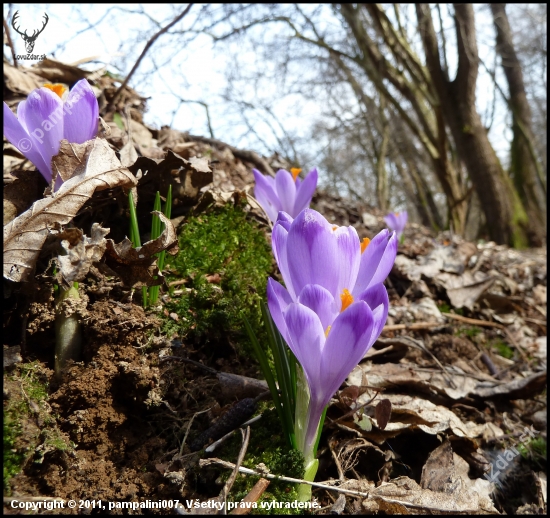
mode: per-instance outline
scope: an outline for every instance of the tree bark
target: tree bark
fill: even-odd
[[[519,247],[528,245],[524,235],[528,225],[526,214],[509,178],[505,174],[487,135],[475,106],[475,92],[479,59],[476,40],[473,6],[469,4],[455,4],[455,23],[458,53],[458,65],[456,78],[452,81],[448,80],[441,66],[437,39],[431,17],[429,5],[417,4],[416,11],[428,68],[443,107],[442,112],[454,138],[459,156],[464,163],[478,196],[486,217],[490,238],[500,244],[507,244]]]
[[[544,201],[544,195],[537,174],[538,165],[534,153],[534,138],[532,130],[530,107],[528,101],[522,71],[522,67],[515,50],[512,33],[504,4],[490,4],[496,33],[496,49],[501,58],[501,64],[506,77],[509,89],[509,106],[512,113],[512,123],[513,137],[511,151],[510,173],[515,187],[526,210],[530,223],[530,241],[541,246],[545,240],[546,230],[546,207]]]
[[[433,105],[432,85],[424,83],[429,77],[425,71],[421,71],[415,63],[419,61],[404,41],[400,41],[400,46],[389,45],[397,60],[404,63],[408,60],[413,62],[409,68],[411,77],[404,77],[401,71],[394,67],[384,58],[379,49],[369,36],[361,18],[361,9],[350,4],[339,4],[341,14],[348,25],[361,55],[355,60],[369,79],[373,82],[380,94],[396,109],[403,121],[420,141],[431,159],[434,171],[448,202],[449,212],[449,223],[455,232],[462,234],[465,224],[467,205],[464,195],[464,189],[460,182],[457,172],[449,159],[447,135],[442,120],[440,107]],[[406,99],[411,103],[412,109],[419,123],[401,105],[385,86],[384,81],[389,82]],[[377,24],[378,29],[382,31],[387,20],[381,20],[380,14],[375,7],[366,5],[364,8]],[[396,34],[395,30],[388,38],[388,43]]]

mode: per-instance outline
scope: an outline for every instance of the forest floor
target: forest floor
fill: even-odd
[[[214,140],[181,133],[166,127],[156,131],[143,125],[144,100],[129,87],[112,103],[118,83],[104,72],[91,73],[46,59],[31,71],[5,66],[5,101],[13,106],[45,81],[71,84],[85,76],[98,88],[103,129],[100,133],[125,169],[138,178],[135,194],[140,228],[149,230],[155,193],[173,185],[174,199],[171,221],[178,234],[179,252],[172,246],[159,301],[143,309],[141,284],[154,279],[154,264],[123,253],[119,246],[129,232],[128,199],[121,186],[96,192],[77,210],[63,233],[54,219],[25,282],[4,281],[4,512],[8,514],[217,514],[214,505],[224,501],[257,503],[251,513],[302,513],[292,506],[297,484],[271,476],[301,478],[301,462],[287,449],[269,400],[261,397],[266,388],[241,320],[244,313],[261,339],[263,333],[258,305],[265,297],[266,277],[278,275],[269,246],[271,226],[253,198],[253,166],[267,173],[291,166],[277,157],[265,158]],[[411,222],[387,283],[391,310],[383,333],[331,402],[321,438],[312,514],[546,514],[546,418],[547,249],[515,250],[489,242],[470,243],[448,232],[437,234]],[[79,317],[82,334],[82,356],[56,377],[54,369],[58,291],[62,276],[52,260],[63,248],[83,266],[78,275],[80,299],[71,311]],[[4,142],[4,226],[20,217],[42,196],[47,183],[13,146]],[[373,208],[318,191],[311,206],[336,225],[354,225],[360,237],[372,237],[384,227],[383,214]],[[204,431],[257,416],[246,434],[238,430],[215,446]],[[236,417],[235,402],[256,397],[254,407]],[[93,239],[94,222],[111,231]],[[237,474],[235,463],[256,471],[256,475]],[[260,507],[274,500],[281,504],[279,509]],[[60,498],[65,508],[48,510]],[[196,501],[210,507],[194,508]]]

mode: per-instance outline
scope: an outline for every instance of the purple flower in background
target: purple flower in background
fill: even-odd
[[[397,250],[397,237],[385,229],[370,241],[365,238],[361,244],[355,228],[331,226],[322,215],[312,209],[305,209],[293,220],[288,214],[281,212],[272,232],[272,244],[275,257],[287,288],[272,279],[268,280],[268,304],[274,322],[301,365],[310,390],[310,398],[303,445],[299,445],[308,464],[311,460],[321,414],[333,395],[379,336],[386,321],[389,303],[386,289],[383,284],[394,263]]]
[[[391,213],[384,217],[384,220],[389,228],[393,230],[397,233],[398,240],[400,240],[405,228],[408,219],[408,215],[407,211]]]
[[[318,174],[315,168],[310,171],[303,181],[297,176],[302,169],[294,168],[290,172],[282,169],[277,172],[275,178],[269,176],[265,176],[257,170],[253,169],[256,184],[254,194],[255,197],[265,211],[272,222],[275,223],[279,212],[284,211],[292,217],[296,217],[302,210],[308,207],[310,203],[317,184]]]
[[[81,144],[95,136],[98,128],[99,112],[97,99],[86,79],[82,79],[75,84],[63,102],[61,97],[66,89],[61,85],[46,85],[31,92],[25,101],[18,103],[17,118],[4,101],[3,111],[4,119],[4,135],[22,154],[36,166],[48,183],[52,181],[52,157],[58,154],[61,140],[65,139],[72,143]],[[56,180],[56,190],[63,183],[59,174]]]

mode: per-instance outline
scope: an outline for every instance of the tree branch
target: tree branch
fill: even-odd
[[[123,90],[126,86],[148,51],[160,36],[165,33],[185,16],[188,14],[193,4],[191,2],[172,22],[158,32],[151,38],[147,42],[141,54],[128,75],[115,93],[109,104],[109,108],[111,108]]]

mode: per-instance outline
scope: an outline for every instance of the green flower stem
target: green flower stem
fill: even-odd
[[[141,247],[141,242],[138,223],[136,210],[133,198],[132,192],[130,190],[129,195],[129,201],[130,223],[130,236],[132,243],[135,248]],[[147,296],[147,287],[142,287],[143,307],[147,307],[148,303]]]

